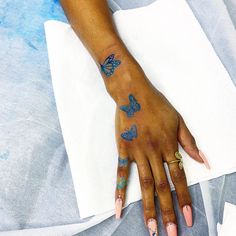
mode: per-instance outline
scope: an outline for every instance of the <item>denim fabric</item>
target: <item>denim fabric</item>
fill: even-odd
[[[51,81],[43,26],[43,22],[50,19],[66,21],[64,14],[57,0],[52,1],[40,0],[1,0],[0,5],[0,126],[0,215],[1,220],[0,231],[23,229],[76,223],[80,222],[71,175],[57,114]],[[233,81],[236,81],[235,58],[235,30],[233,34],[231,25],[225,22],[230,16],[235,26],[236,13],[235,0],[188,0],[190,5],[213,45],[219,56],[229,72]],[[222,220],[222,213],[224,202],[227,201],[235,204],[235,192],[236,174],[225,176],[190,187],[191,194],[193,198],[195,222],[193,229],[188,229],[184,227],[182,215],[177,210],[178,218],[182,226],[180,230],[182,236],[188,231],[188,235],[201,235],[199,236],[215,235],[215,223]],[[142,205],[140,201],[130,205],[125,211],[123,219],[117,222],[113,217],[94,227],[82,233],[82,235],[113,235],[117,236],[126,235],[148,235],[143,223]],[[153,0],[120,0],[114,1],[110,0],[110,5],[114,10],[132,8],[150,4]],[[163,228],[160,223],[160,235],[164,235]]]
[[[34,0],[0,0],[0,107],[0,220],[0,231],[49,226],[74,223],[79,222],[79,215],[70,170],[59,123],[51,81],[43,22],[54,18],[65,22],[65,17],[60,5],[56,1]]]
[[[193,203],[193,210],[194,224],[192,228],[186,227],[184,221],[182,214],[179,210],[175,192],[173,192],[173,196],[175,207],[175,209],[179,225],[179,236],[217,236],[216,227],[217,222],[222,223],[223,211],[225,202],[229,202],[236,205],[236,191],[235,187],[236,181],[236,173],[227,175],[208,181],[202,182],[204,183],[194,185],[189,188]],[[149,235],[147,230],[144,225],[143,220],[143,213],[141,201],[139,201],[130,205],[124,212],[122,219],[118,222],[112,217],[101,223],[81,233],[77,234],[77,236],[90,236],[95,235],[108,236],[112,235],[113,236],[140,236]],[[166,235],[161,219],[159,214],[158,218],[159,224],[159,235],[162,236]],[[157,212],[160,212],[157,200]]]

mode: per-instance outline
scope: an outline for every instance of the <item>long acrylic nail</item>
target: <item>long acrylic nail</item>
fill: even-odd
[[[211,169],[208,161],[206,157],[201,150],[199,150],[199,154],[201,157],[204,163],[206,168],[210,170]]]
[[[172,223],[168,223],[166,227],[167,232],[168,236],[177,236],[177,228],[176,224]]]
[[[157,236],[157,222],[154,218],[150,218],[147,223],[148,228],[150,235],[151,236]]]
[[[122,199],[119,197],[118,197],[115,203],[115,209],[116,215],[116,219],[120,219],[121,215],[122,207]]]
[[[191,227],[193,223],[192,218],[192,209],[189,205],[185,205],[183,208],[183,213],[186,223],[187,226],[190,227]]]

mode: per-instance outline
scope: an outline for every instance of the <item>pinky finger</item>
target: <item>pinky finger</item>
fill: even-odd
[[[128,157],[123,157],[119,156],[118,161],[117,176],[116,189],[115,200],[116,198],[115,203],[116,219],[120,219],[122,210],[123,205],[124,207],[125,199],[126,189],[129,173],[129,161]]]

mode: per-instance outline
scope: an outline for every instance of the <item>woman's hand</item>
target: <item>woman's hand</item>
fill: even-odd
[[[178,152],[178,141],[187,153],[194,159],[199,162],[204,162],[208,166],[203,154],[199,151],[193,138],[180,115],[162,94],[153,87],[138,64],[131,55],[120,38],[114,26],[110,12],[106,0],[92,0],[88,1],[84,0],[61,0],[62,6],[73,29],[83,42],[99,67],[101,71],[107,90],[117,104],[116,121],[116,135],[119,158],[118,174],[116,190],[116,214],[118,219],[121,213],[121,209],[125,201],[125,191],[128,179],[129,165],[132,161],[136,162],[138,168],[142,192],[145,222],[152,236],[157,235],[157,228],[156,215],[154,203],[154,191],[156,191],[158,196],[161,208],[163,220],[169,235],[177,235],[177,226],[170,189],[164,168],[164,162],[168,162],[171,177],[176,189],[180,207],[185,217],[188,226],[192,226],[192,219],[191,200],[186,183],[184,171],[181,167],[181,158]]]
[[[117,103],[116,116],[116,137],[119,156],[116,192],[116,217],[120,218],[122,206],[124,206],[125,200],[125,192],[128,179],[130,162],[134,162],[137,164],[142,194],[145,224],[147,225],[151,235],[157,235],[157,229],[156,214],[154,200],[154,192],[156,191],[159,200],[163,222],[166,227],[168,235],[177,235],[177,222],[174,210],[170,187],[164,167],[165,161],[168,165],[172,181],[174,184],[178,198],[180,208],[183,213],[188,226],[192,226],[192,217],[191,198],[188,189],[184,172],[178,151],[178,141],[187,153],[194,159],[199,162],[203,163],[202,155],[197,148],[195,140],[186,126],[182,117],[161,93],[151,85],[144,73],[137,63],[128,56],[124,57],[120,55],[111,54],[110,58],[110,67],[103,66],[109,61],[107,60],[100,66],[108,89],[108,91]],[[117,88],[119,83],[119,90]]]

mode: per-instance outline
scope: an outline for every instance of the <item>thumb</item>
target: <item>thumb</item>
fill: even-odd
[[[181,145],[185,151],[187,153],[188,153],[191,158],[198,162],[203,163],[204,163],[207,169],[210,169],[210,166],[204,154],[198,148],[196,144],[196,142],[193,136],[186,125],[181,115],[179,115],[179,121],[178,136],[178,140]]]

